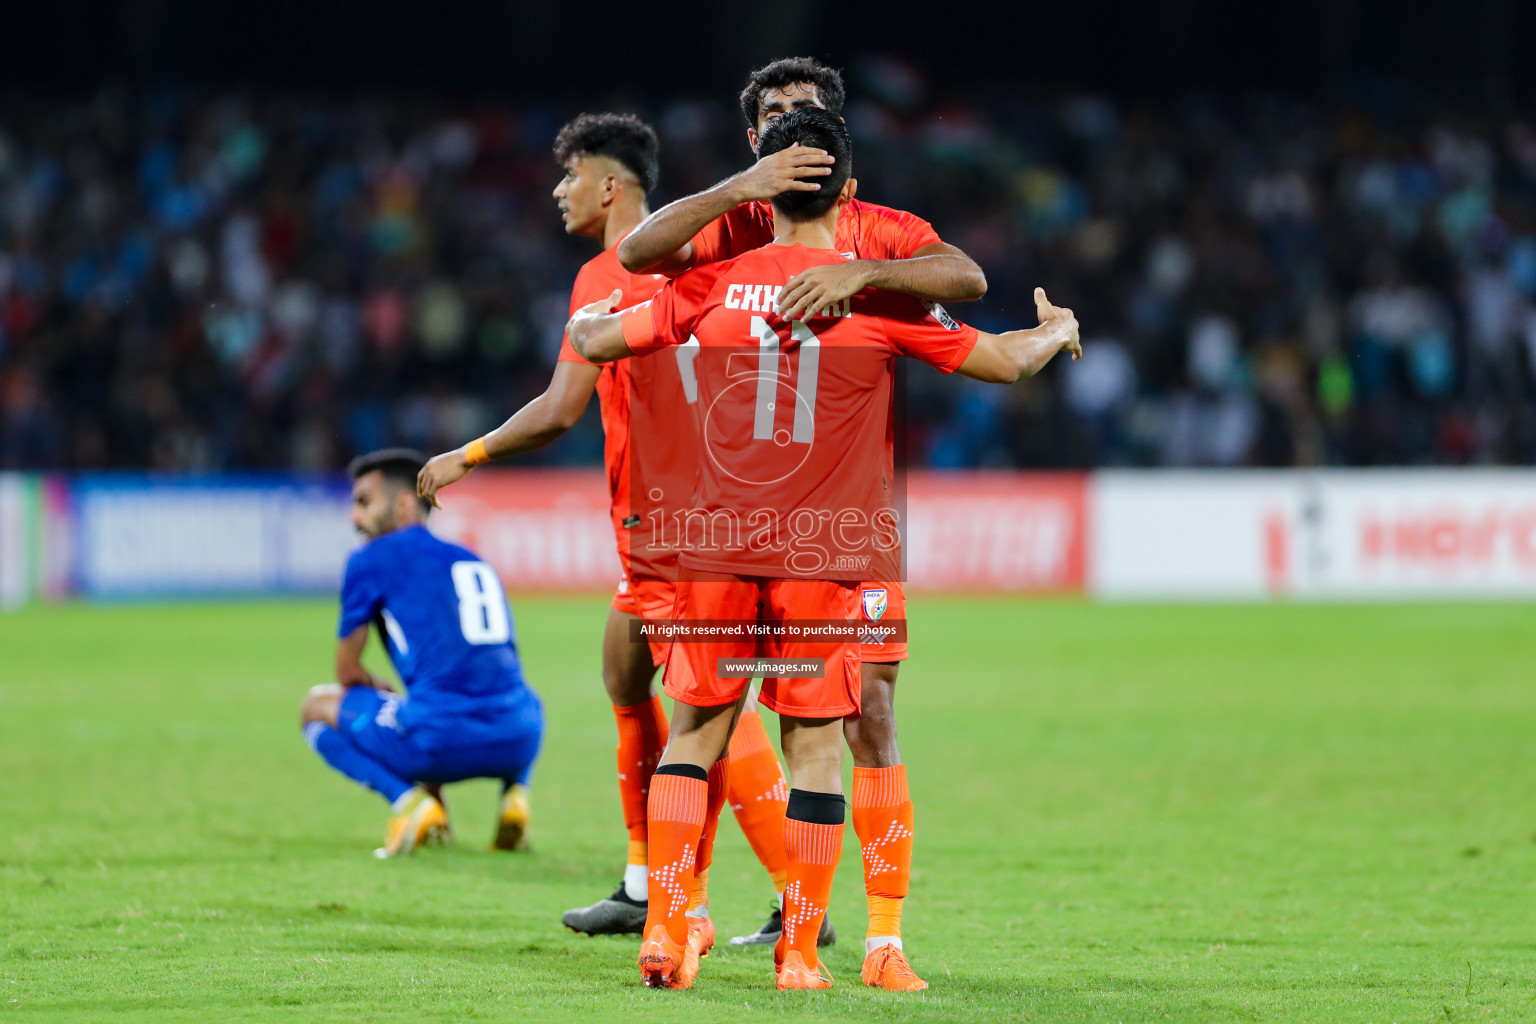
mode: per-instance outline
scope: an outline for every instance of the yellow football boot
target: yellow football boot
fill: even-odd
[[[527,832],[531,817],[527,787],[515,783],[502,795],[497,829],[491,845],[493,850],[512,851],[525,848]]]
[[[409,792],[405,805],[391,817],[388,824],[385,846],[375,851],[376,856],[381,858],[410,855],[418,846],[431,842],[444,842],[449,835],[448,819],[442,803],[419,786]]]

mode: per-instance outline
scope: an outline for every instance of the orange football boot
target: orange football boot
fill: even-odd
[[[649,987],[684,989],[690,988],[697,974],[699,961],[698,955],[692,950],[692,942],[682,946],[672,940],[664,923],[653,926],[641,947],[637,963],[644,983]]]
[[[708,955],[715,943],[716,932],[714,923],[710,917],[687,916],[686,920],[688,931],[687,947],[697,956],[701,958]]]
[[[928,988],[928,983],[916,975],[902,951],[893,944],[886,943],[871,951],[864,960],[862,971],[862,980],[865,985],[884,989],[888,991],[920,991]]]
[[[789,950],[784,956],[777,970],[776,982],[778,990],[824,990],[832,987],[831,975],[819,961],[813,965],[806,964],[801,953],[797,950]]]

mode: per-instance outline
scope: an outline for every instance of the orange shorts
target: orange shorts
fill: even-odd
[[[663,690],[676,700],[698,707],[718,706],[737,700],[750,684],[749,678],[719,678],[717,660],[762,657],[824,660],[824,675],[820,678],[763,678],[759,702],[779,714],[802,718],[834,718],[859,714],[861,692],[860,647],[855,638],[847,642],[768,640],[747,634],[723,639],[674,643],[666,668]],[[762,620],[795,619],[854,621],[858,615],[858,589],[851,584],[828,581],[719,576],[700,580],[686,580],[677,584],[677,605],[672,617],[679,620],[715,620],[727,623],[750,623]]]
[[[903,586],[900,581],[890,582],[872,582],[860,584],[859,589],[860,604],[859,614],[865,622],[906,622],[906,609]],[[873,663],[896,662],[907,660],[909,656],[907,640],[867,643],[861,644],[861,656],[863,661]]]
[[[644,621],[664,620],[672,617],[678,584],[672,581],[648,577],[621,577],[610,606],[613,610],[638,617]],[[666,663],[670,642],[664,639],[649,639],[649,643],[653,665],[660,667]]]

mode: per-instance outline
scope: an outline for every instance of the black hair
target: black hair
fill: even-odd
[[[787,148],[795,143],[824,150],[834,158],[830,175],[813,179],[820,184],[820,190],[790,190],[773,197],[772,204],[776,211],[797,222],[812,220],[823,215],[834,206],[843,187],[851,175],[852,144],[842,120],[829,111],[813,107],[790,111],[766,127],[759,138],[758,155],[760,159]]]
[[[635,115],[610,113],[593,114],[583,113],[562,127],[555,140],[553,150],[556,160],[563,165],[575,154],[609,157],[628,168],[637,178],[643,191],[648,192],[657,185],[659,145],[655,130]]]
[[[840,72],[808,57],[782,58],[752,72],[739,98],[742,111],[750,127],[756,129],[763,92],[780,89],[796,83],[807,83],[815,86],[822,106],[836,116],[840,114],[845,100],[846,93]]]
[[[379,471],[387,482],[406,488],[415,493],[419,474],[427,462],[427,457],[417,450],[406,448],[389,448],[374,451],[354,458],[348,465],[349,476],[354,481],[373,471]],[[430,500],[417,498],[424,511],[429,511],[431,507]]]

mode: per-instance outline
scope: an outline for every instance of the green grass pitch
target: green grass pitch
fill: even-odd
[[[857,982],[864,917],[860,865],[851,827],[831,912],[843,938],[825,957],[839,982],[829,994],[774,992],[767,949],[716,953],[692,992],[649,992],[638,984],[632,939],[586,939],[561,930],[559,912],[612,890],[625,848],[612,776],[614,732],[597,677],[597,641],[606,603],[599,598],[513,600],[529,674],[546,701],[550,734],[535,784],[533,853],[489,854],[494,795],[489,783],[449,788],[460,845],[389,863],[373,860],[387,808],[331,772],[302,745],[295,713],[306,688],[329,677],[333,606],[317,603],[35,608],[0,618],[0,1020],[548,1021],[910,1020],[1391,1022],[1536,1019],[1536,635],[1530,606],[1099,607],[1077,603],[919,599],[898,703],[918,820],[916,867],[905,927],[911,959],[933,988],[911,996],[868,991]],[[712,882],[712,905],[723,936],[757,926],[772,894],[734,823],[725,821]]]

